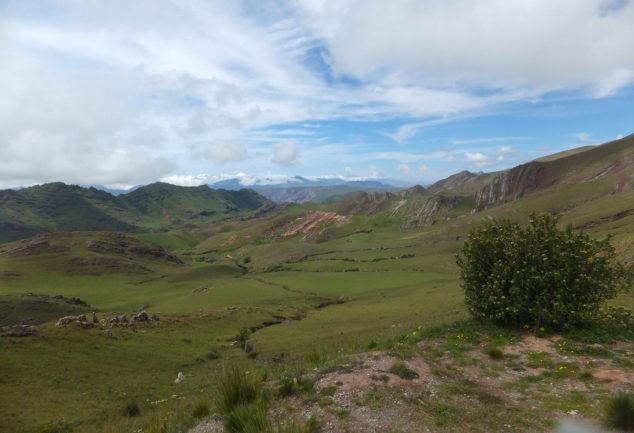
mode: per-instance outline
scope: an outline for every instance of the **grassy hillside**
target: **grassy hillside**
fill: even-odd
[[[137,232],[143,229],[163,229],[186,225],[199,226],[226,219],[248,216],[259,209],[270,209],[273,203],[251,190],[230,191],[210,189],[206,186],[196,187],[182,187],[161,183],[141,187],[130,193],[117,196],[94,188],[88,188],[60,183],[52,183],[15,191],[11,190],[0,191],[0,242],[20,239],[42,232],[61,232],[91,230]]]
[[[525,221],[532,211],[561,212],[562,221],[599,238],[610,234],[621,260],[634,263],[634,190],[625,187],[614,190],[615,184],[633,174],[628,164],[604,171],[613,161],[627,162],[632,142],[627,140],[550,161],[548,165],[568,160],[565,175],[549,187],[474,212],[475,197],[435,193],[420,187],[397,193],[361,194],[338,203],[291,205],[253,219],[225,218],[224,211],[232,207],[247,208],[260,204],[252,193],[224,196],[193,188],[178,198],[171,186],[155,185],[122,201],[110,202],[106,195],[97,207],[110,215],[131,210],[149,228],[179,222],[178,229],[137,233],[97,232],[47,233],[25,240],[0,244],[0,324],[38,323],[34,337],[0,337],[0,431],[33,433],[45,423],[63,421],[77,432],[125,432],[143,429],[172,410],[190,413],[199,402],[211,399],[226,366],[238,365],[251,372],[266,373],[272,383],[291,374],[311,372],[325,387],[335,387],[332,396],[317,394],[282,400],[279,407],[317,414],[321,420],[354,431],[362,414],[384,415],[366,410],[388,407],[409,423],[422,423],[437,432],[460,431],[509,431],[505,424],[513,424],[515,431],[547,431],[559,416],[576,409],[584,417],[598,416],[598,401],[607,395],[602,380],[578,375],[587,370],[615,370],[628,377],[634,370],[626,355],[630,342],[619,342],[612,346],[574,346],[603,353],[596,365],[560,352],[554,342],[545,349],[525,347],[523,336],[446,326],[467,317],[454,258],[471,229],[495,217]],[[54,326],[57,317],[96,309],[99,320],[146,310],[161,320],[123,327],[100,324],[90,328]],[[400,382],[387,371],[397,360],[420,370],[437,388],[393,387]],[[342,402],[341,375],[356,372],[367,379],[374,373],[377,388],[351,389],[355,401]],[[183,222],[196,219],[187,210],[198,206],[198,212],[221,212],[223,222],[190,226]],[[628,293],[610,303],[634,309],[634,294]],[[122,410],[132,400],[142,408],[139,417],[127,417]],[[488,359],[485,349],[499,345],[504,352],[500,361]],[[591,383],[591,398],[580,397],[573,388]],[[391,364],[371,371],[361,366],[384,359]],[[91,308],[66,303],[73,296],[86,302]],[[184,383],[173,383],[180,371],[185,375]],[[203,208],[211,199],[222,206]],[[548,397],[554,385],[560,398]],[[533,419],[533,409],[539,412],[539,423]],[[360,354],[370,349],[382,353]]]

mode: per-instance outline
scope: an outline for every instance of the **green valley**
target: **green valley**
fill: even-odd
[[[391,374],[391,383],[402,383],[378,363],[402,360],[419,375],[429,374],[420,357],[441,378],[435,393],[444,401],[411,392],[405,399],[413,406],[424,400],[419,417],[432,423],[438,431],[508,431],[494,413],[509,410],[509,423],[519,422],[517,431],[548,431],[559,416],[573,410],[592,420],[599,415],[595,400],[609,394],[597,381],[592,399],[577,395],[573,385],[560,385],[561,401],[539,399],[547,392],[540,385],[581,367],[562,352],[513,332],[469,324],[455,258],[470,230],[487,221],[504,218],[525,222],[532,211],[561,213],[563,222],[599,238],[610,236],[621,261],[634,262],[634,135],[617,141],[524,164],[504,172],[488,174],[460,173],[426,188],[420,186],[395,192],[364,192],[351,194],[335,202],[276,205],[255,192],[178,187],[157,183],[117,197],[95,189],[53,184],[0,193],[0,342],[0,431],[22,433],[48,431],[46,425],[68,426],[73,432],[166,431],[147,427],[166,414],[190,413],[199,401],[211,401],[219,380],[232,365],[276,381],[291,374],[316,374],[323,394],[288,400],[287,407],[301,415],[303,405],[318,404],[323,417],[346,424],[349,414],[335,412],[325,388],[348,386],[346,373],[369,364],[366,376]],[[625,376],[633,374],[629,340],[597,357],[596,369],[619,369]],[[392,406],[393,390],[368,387],[356,407]],[[55,326],[59,317],[95,313],[99,324]],[[519,352],[504,352],[507,364],[493,362],[482,350],[520,343]],[[112,317],[126,315],[128,319],[142,311],[158,316],[159,321],[111,322]],[[519,393],[525,392],[541,402],[535,406],[543,418],[535,421]],[[475,368],[474,355],[487,370],[461,379],[455,367]],[[613,305],[634,310],[634,293],[628,292],[611,301]],[[128,417],[121,409],[132,400],[140,406],[140,416]],[[27,326],[35,334],[21,337],[11,334],[12,326]],[[527,379],[516,371],[542,369]],[[479,376],[488,378],[486,392],[475,381]],[[498,392],[502,376],[509,379],[504,392]],[[581,347],[581,343],[564,336],[554,342],[569,341]],[[185,379],[174,383],[180,371]]]

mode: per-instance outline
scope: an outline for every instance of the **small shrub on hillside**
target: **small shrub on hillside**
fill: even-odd
[[[500,348],[494,347],[490,347],[486,349],[486,352],[489,357],[494,360],[500,360],[504,358],[504,354],[502,350]]]
[[[296,374],[289,374],[285,376],[280,380],[279,385],[276,390],[277,394],[282,397],[286,397],[297,394],[303,392],[309,392],[313,390],[315,381],[304,376],[300,373]]]
[[[597,241],[586,234],[573,231],[571,225],[563,230],[557,229],[558,217],[548,214],[537,215],[532,214],[528,225],[524,226],[507,220],[489,222],[471,232],[456,261],[461,270],[462,285],[469,310],[475,318],[491,320],[496,323],[509,326],[526,326],[536,329],[565,329],[589,320],[597,313],[603,302],[616,296],[619,291],[630,287],[632,280],[632,270],[615,262],[615,251],[607,239]]]
[[[247,264],[251,262],[252,260],[250,256],[247,256],[243,258],[243,264]]]
[[[417,378],[420,376],[416,372],[403,363],[400,362],[393,365],[388,371],[393,374],[403,379],[408,380],[412,380]]]
[[[139,415],[140,413],[140,408],[137,402],[135,401],[130,401],[125,404],[123,408],[123,414],[126,416],[131,417],[135,417]]]
[[[216,404],[220,413],[226,416],[237,406],[250,404],[256,400],[261,387],[260,381],[256,378],[247,374],[236,367],[230,368],[225,376],[220,382],[217,395]]]
[[[224,422],[226,433],[262,433],[271,431],[271,425],[269,421],[265,404],[261,402],[255,402],[250,404],[237,406],[225,417]]]
[[[630,394],[622,393],[612,397],[606,402],[605,411],[605,422],[610,427],[625,431],[634,431],[634,395]]]
[[[206,401],[200,401],[196,406],[194,409],[192,414],[194,418],[198,419],[206,417],[210,414],[210,406],[208,402]]]

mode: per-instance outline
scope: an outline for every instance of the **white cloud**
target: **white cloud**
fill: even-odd
[[[605,96],[634,80],[634,51],[628,41],[634,40],[634,2],[619,2],[617,7],[606,8],[606,0],[560,0],[555,2],[548,0],[523,1],[455,0],[440,3],[409,0],[387,3],[380,0],[328,0],[319,2],[299,0],[306,17],[329,46],[331,63],[337,72],[368,80],[395,75],[403,82],[452,87],[456,84],[490,88],[547,90],[584,87],[598,96]]]
[[[591,141],[591,135],[585,132],[582,132],[575,134],[575,136],[579,141],[588,142],[586,141]]]
[[[476,166],[481,167],[485,165],[489,162],[489,157],[480,152],[465,152],[465,160],[471,163],[474,163]]]
[[[409,175],[411,172],[411,167],[407,164],[400,164],[398,167],[399,171],[405,175]]]
[[[427,174],[431,171],[428,166],[424,165],[423,165],[419,167],[418,172],[421,174]]]
[[[298,148],[295,143],[291,141],[278,143],[274,146],[272,160],[276,164],[286,166],[296,163],[299,157],[299,152]]]
[[[372,120],[399,119],[400,126],[386,135],[402,145],[425,129],[479,114],[497,105],[515,101],[536,101],[552,90],[583,90],[593,97],[608,97],[634,81],[634,1],[607,8],[605,0],[530,0],[452,0],[448,2],[360,0],[282,0],[257,9],[249,1],[224,2],[216,0],[155,0],[149,8],[146,1],[79,2],[67,0],[45,3],[4,0],[0,17],[0,80],[3,84],[0,113],[0,186],[59,180],[81,183],[141,184],[178,173],[246,169],[270,170],[272,164],[288,166],[299,159],[297,144],[288,144],[284,139],[318,139],[321,134],[311,122],[333,119]],[[453,160],[453,152],[419,152],[406,155],[368,151],[364,159],[376,159],[379,155],[408,164],[427,159]],[[349,148],[337,154],[342,164],[353,165],[359,154]],[[303,162],[318,152],[301,141]]]
[[[244,143],[234,140],[223,140],[210,143],[208,142],[197,142],[190,145],[191,148],[194,155],[198,157],[202,157],[221,164],[238,161],[242,161],[246,159],[248,155],[247,149]]]

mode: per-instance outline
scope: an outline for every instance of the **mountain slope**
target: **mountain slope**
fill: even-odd
[[[481,210],[502,203],[515,200],[538,191],[592,181],[608,176],[614,181],[610,187],[601,191],[605,193],[620,192],[631,189],[634,185],[632,170],[634,166],[634,134],[599,146],[582,148],[576,151],[570,151],[532,161],[504,171],[494,173],[476,174],[468,172],[462,172],[436,183],[429,188],[431,192],[439,194],[451,194],[474,197],[476,210]]]
[[[210,189],[206,186],[190,188],[159,183],[146,186],[129,193],[116,196],[101,190],[59,183],[53,183],[17,190],[0,190],[0,242],[22,239],[43,232],[88,231],[113,231],[132,232],[150,228],[169,228],[181,225],[202,225],[233,217],[244,217],[257,210],[273,208],[272,202],[251,190],[230,191]]]

